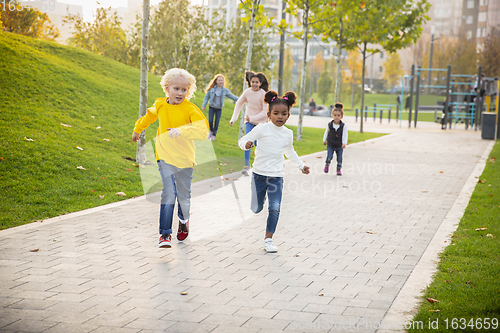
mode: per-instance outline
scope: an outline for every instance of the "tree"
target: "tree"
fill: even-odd
[[[321,51],[319,52],[318,52],[314,60],[312,60],[312,67],[311,74],[312,82],[316,83],[316,84],[313,89],[313,93],[318,91],[318,84],[317,82],[321,74],[322,73],[326,70],[326,66],[325,61],[323,57],[323,52]]]
[[[39,39],[54,40],[59,36],[59,31],[51,22],[47,15],[31,7],[24,7],[16,0],[7,0],[0,5],[0,29],[9,32],[20,34]]]
[[[72,46],[84,49],[101,55],[124,63],[128,62],[128,43],[126,33],[121,27],[121,20],[117,13],[112,11],[110,6],[109,8],[98,8],[95,13],[93,22],[88,22],[84,21],[82,16],[69,14],[63,19],[63,24],[73,25],[74,31],[72,37],[68,39],[68,44]]]
[[[294,64],[293,55],[290,48],[285,48],[284,54],[283,77],[283,92],[295,90],[294,89],[293,75],[292,72]],[[273,63],[274,74],[276,78],[279,74],[278,75],[279,64],[279,58]]]
[[[323,104],[326,102],[328,95],[331,90],[332,81],[333,81],[328,71],[324,70],[321,74],[317,84],[318,86],[318,94]]]
[[[349,72],[347,76],[345,76],[345,83],[350,85],[351,101],[351,112],[354,108],[355,98],[355,94],[356,88],[360,85],[360,81],[362,69],[362,64],[359,60],[359,51],[349,51],[347,59],[347,67]]]
[[[301,141],[302,137],[302,131],[303,109],[302,105],[306,102],[305,80],[306,80],[308,45],[308,40],[311,34],[313,27],[319,22],[328,19],[320,14],[325,6],[326,0],[288,0],[287,2],[289,6],[286,11],[290,14],[300,18],[300,23],[302,27],[302,31],[297,31],[292,34],[297,38],[303,40],[303,49],[302,70],[301,75],[299,103],[300,103],[299,110],[299,115],[296,140]],[[315,18],[317,14],[319,18]]]
[[[401,63],[399,55],[396,51],[395,53],[390,53],[383,65],[385,71],[383,77],[383,79],[387,81],[388,86],[392,89],[401,78],[405,74],[401,67]]]
[[[481,54],[481,63],[483,66],[483,70],[486,75],[492,77],[496,76],[500,76],[500,61],[499,63],[500,55],[500,28],[492,28],[486,38],[484,45],[483,51]]]
[[[149,71],[148,62],[149,29],[150,4],[150,0],[143,0],[143,7],[142,33],[141,40],[141,60],[140,67],[141,71],[140,88],[139,118],[145,116],[147,111],[148,93],[148,75]],[[137,144],[136,157],[136,162],[143,165],[146,161],[146,131],[141,131]]]

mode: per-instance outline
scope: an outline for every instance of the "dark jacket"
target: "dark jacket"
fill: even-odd
[[[335,148],[341,148],[342,146],[342,140],[344,124],[341,120],[340,123],[339,127],[336,131],[333,126],[333,120],[328,124],[329,130],[327,140],[327,144]]]

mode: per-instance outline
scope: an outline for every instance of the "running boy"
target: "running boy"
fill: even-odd
[[[348,133],[347,128],[341,120],[344,114],[343,111],[343,103],[336,103],[331,113],[333,120],[328,124],[324,134],[323,140],[323,144],[327,146],[327,154],[326,163],[324,168],[324,172],[328,174],[331,160],[335,151],[337,155],[337,176],[341,176],[342,160],[343,150],[346,146],[348,141]]]
[[[290,107],[295,104],[296,96],[293,92],[287,92],[281,99],[275,91],[270,91],[265,94],[264,101],[269,105],[267,115],[271,121],[259,124],[237,142],[242,150],[249,150],[254,144],[254,140],[258,141],[255,151],[255,156],[251,186],[251,210],[255,213],[262,211],[266,194],[269,202],[267,223],[264,242],[264,249],[268,252],[277,252],[277,248],[274,244],[272,238],[275,232],[279,217],[283,186],[284,166],[284,155],[294,162],[304,174],[309,174],[309,167],[304,165],[293,148],[293,132],[284,126],[290,115]]]
[[[132,140],[137,142],[140,133],[159,118],[159,125],[156,138],[156,158],[163,185],[160,208],[159,227],[160,238],[158,248],[171,248],[172,223],[175,201],[178,200],[178,215],[180,219],[177,235],[177,241],[182,242],[187,238],[189,231],[190,203],[191,195],[191,184],[195,159],[195,149],[193,140],[202,141],[206,139],[208,134],[208,122],[204,115],[195,105],[188,101],[193,96],[196,89],[196,82],[195,77],[183,69],[175,68],[166,71],[160,83],[167,97],[157,99],[152,107],[148,109],[146,115],[137,120],[133,133]]]

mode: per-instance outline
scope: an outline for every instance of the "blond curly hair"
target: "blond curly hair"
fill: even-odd
[[[168,94],[167,87],[173,80],[179,76],[183,77],[187,80],[189,85],[186,97],[187,100],[191,99],[194,95],[197,88],[196,85],[196,81],[195,77],[184,69],[177,68],[173,68],[166,71],[160,82],[160,86],[161,85],[167,97],[169,97]]]

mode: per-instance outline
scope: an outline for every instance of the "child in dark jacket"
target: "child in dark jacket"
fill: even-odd
[[[327,154],[326,163],[324,168],[324,172],[328,174],[331,160],[335,151],[337,155],[337,176],[341,176],[342,160],[343,150],[346,146],[348,141],[348,133],[347,128],[341,120],[344,114],[343,111],[343,103],[336,103],[334,108],[331,113],[333,120],[328,124],[324,134],[323,140],[323,144],[327,146]]]

